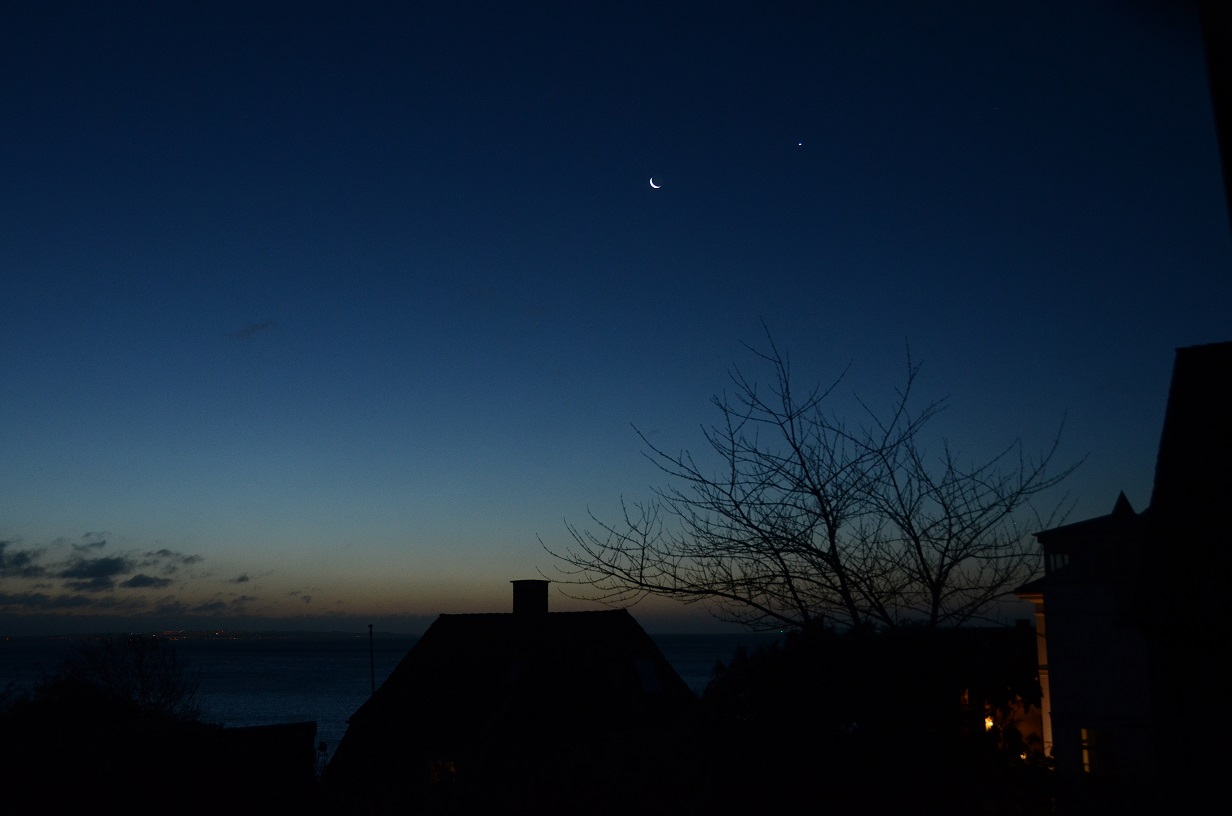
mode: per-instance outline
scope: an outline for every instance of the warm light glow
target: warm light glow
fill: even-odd
[[[993,718],[990,716],[986,716],[984,723],[986,732],[991,730],[993,728],[994,722]]]
[[[431,783],[436,785],[453,783],[456,779],[458,771],[456,762],[452,760],[432,760],[429,765],[429,771]]]

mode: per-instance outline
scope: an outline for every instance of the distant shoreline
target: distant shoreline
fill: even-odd
[[[275,630],[217,630],[155,630],[139,631],[48,634],[0,635],[0,643],[8,641],[81,641],[120,636],[154,637],[170,641],[189,640],[311,640],[368,639],[369,632],[302,630],[287,631]],[[729,639],[769,640],[783,636],[779,631],[719,632],[666,632],[647,632],[652,638],[675,637]],[[391,632],[374,630],[371,634],[374,639],[392,639],[417,638],[422,636],[422,632]]]

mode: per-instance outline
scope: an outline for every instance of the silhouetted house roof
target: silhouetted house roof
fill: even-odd
[[[1229,464],[1232,450],[1232,341],[1177,349],[1164,424],[1158,452],[1151,505],[1152,510],[1174,516],[1193,514],[1205,519],[1224,515],[1232,480]],[[1183,521],[1171,517],[1170,522]]]
[[[1124,602],[1123,614],[1130,614],[1132,601],[1130,596],[1136,588],[1148,527],[1148,514],[1135,512],[1122,491],[1118,496],[1111,513],[1044,531],[1035,535],[1045,556],[1045,577],[1034,583],[1039,587],[1062,584],[1115,584],[1119,602]],[[1021,595],[1029,587],[1023,587],[1016,591]]]
[[[1119,536],[1129,529],[1137,525],[1138,514],[1134,511],[1124,492],[1120,492],[1112,510],[1108,515],[1100,516],[1042,531],[1035,536],[1042,542],[1062,540],[1068,538]]]
[[[509,802],[511,786],[542,793],[549,780],[553,796],[568,788],[571,780],[590,776],[613,741],[625,741],[670,722],[693,695],[627,610],[547,613],[546,582],[515,582],[514,614],[448,614],[439,616],[376,693],[354,714],[327,773],[330,785],[353,803],[357,797],[386,806],[442,795],[488,796]]]
[[[1059,772],[1110,779],[1131,802],[1138,797],[1133,786],[1151,782],[1171,796],[1185,790],[1199,802],[1223,774],[1219,757],[1227,754],[1211,742],[1229,729],[1227,707],[1218,703],[1224,694],[1222,664],[1228,643],[1229,597],[1224,587],[1232,567],[1232,530],[1225,518],[1232,479],[1232,341],[1177,349],[1157,460],[1151,506],[1136,514],[1122,493],[1111,513],[1036,534],[1045,554],[1045,576],[1015,591],[1036,604],[1040,644],[1040,675],[1051,724],[1046,726]]]

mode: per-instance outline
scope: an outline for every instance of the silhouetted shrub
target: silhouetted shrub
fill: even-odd
[[[703,695],[698,772],[719,792],[709,805],[723,812],[810,800],[824,801],[828,809],[854,808],[863,812],[939,813],[1046,813],[1050,805],[1047,769],[1024,746],[1011,721],[1002,718],[997,728],[986,730],[984,716],[1038,702],[1033,630],[899,628],[882,632],[864,628],[843,632],[821,628],[791,633],[783,642],[752,653],[739,652],[728,665],[720,667]]]
[[[0,761],[8,778],[18,783],[5,788],[20,813],[24,805],[45,812],[66,812],[70,809],[122,805],[127,812],[166,812],[169,797],[198,766],[201,736],[217,729],[201,724],[195,700],[196,682],[166,642],[144,637],[105,637],[83,642],[54,673],[27,693],[11,695],[0,717]],[[191,803],[169,809],[194,811]]]
[[[167,641],[151,636],[130,635],[99,637],[85,641],[68,657],[53,676],[36,689],[35,699],[47,704],[72,705],[87,702],[94,708],[104,706],[150,718],[192,722],[199,720],[200,710],[196,701],[198,681],[195,675],[180,662],[173,646]]]

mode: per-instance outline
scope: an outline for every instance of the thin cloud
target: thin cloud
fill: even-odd
[[[103,533],[88,532],[83,534],[80,541],[71,545],[73,550],[79,552],[84,552],[105,547],[107,543]]]
[[[150,576],[143,573],[139,573],[118,585],[125,588],[159,588],[166,587],[174,582],[170,579]]]
[[[100,611],[125,614],[146,610],[150,604],[141,596],[119,599],[113,596],[108,596],[95,601],[95,608]]]
[[[263,333],[278,329],[277,323],[272,320],[267,320],[259,322],[250,323],[231,333],[230,337],[237,340],[247,340]]]
[[[199,555],[188,555],[164,548],[154,551],[148,551],[144,554],[144,558],[153,560],[148,562],[143,562],[143,565],[147,563],[156,563],[167,561],[183,565],[189,565],[201,562],[204,558]]]
[[[166,596],[155,601],[154,610],[155,614],[162,616],[182,615],[192,613],[193,609],[186,604],[180,599],[173,596]]]
[[[97,576],[87,580],[73,581],[69,581],[65,582],[64,586],[69,589],[79,592],[87,592],[92,593],[101,592],[113,589],[117,583],[114,578],[107,576]]]
[[[73,596],[63,595],[53,596],[42,593],[18,593],[14,594],[0,593],[0,610],[7,613],[61,611],[81,608],[94,605],[97,600],[79,596]]]
[[[89,579],[110,578],[131,572],[134,568],[133,562],[124,556],[109,556],[93,559],[76,557],[58,575],[62,578],[74,578]]]
[[[158,550],[145,552],[142,559],[136,566],[137,568],[154,567],[164,575],[172,575],[178,572],[181,566],[188,566],[204,561],[203,557],[198,555],[188,555],[164,548]]]
[[[17,550],[12,547],[17,542],[10,540],[0,541],[0,578],[21,578],[32,579],[46,576],[46,568],[36,563],[42,556],[44,550],[36,549]]]
[[[192,582],[218,578],[199,569],[204,557],[163,547],[102,554],[109,541],[104,533],[90,532],[80,536],[58,538],[40,547],[27,546],[19,537],[0,539],[0,615],[58,614],[78,616],[85,612],[126,616],[155,613],[165,616],[203,615],[213,617],[250,614],[261,604],[256,596],[235,594],[228,597],[217,596],[204,601],[182,597]],[[247,572],[230,579],[231,583],[246,584],[260,580]]]

